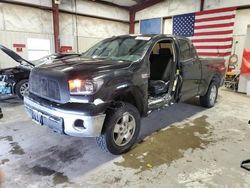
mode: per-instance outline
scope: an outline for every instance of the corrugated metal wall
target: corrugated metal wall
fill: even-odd
[[[53,38],[52,15],[50,12],[28,7],[12,5],[3,3],[0,3],[0,43],[11,49],[15,50],[13,44],[26,44],[28,38],[34,38],[49,39],[51,42],[51,50],[54,51]],[[13,61],[7,56],[1,52],[0,55],[0,68],[9,67],[15,65],[14,61]],[[23,48],[23,52],[18,53],[25,58],[27,58],[27,48]]]
[[[23,6],[7,4],[8,3],[0,3],[0,43],[14,50],[13,44],[17,43],[20,44],[26,44],[28,38],[32,38],[49,39],[51,42],[51,53],[55,52],[54,51],[53,28],[52,15],[51,11],[42,10],[35,8],[30,8]],[[128,34],[129,32],[129,24],[120,22],[110,21],[83,16],[77,16],[70,14],[60,13],[59,17],[60,23],[60,42],[61,46],[72,46],[74,51],[82,52],[84,51],[97,42],[105,38],[115,35]],[[129,21],[129,14],[126,10],[112,7],[88,1],[81,0],[77,0],[77,7],[75,7],[75,0],[62,0],[59,8],[73,12],[82,13],[86,15],[95,15],[106,18],[113,18],[124,21]],[[1,52],[0,53],[0,68],[10,67],[16,65],[13,61]],[[17,0],[15,1],[51,7],[51,0]],[[19,53],[23,58],[28,58],[27,46]]]

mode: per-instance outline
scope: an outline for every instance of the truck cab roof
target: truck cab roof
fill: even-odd
[[[167,38],[165,37],[172,38],[181,39],[190,40],[187,38],[182,36],[178,36],[169,34],[129,34],[131,35],[127,35],[113,36],[114,37],[125,38],[130,37],[134,37],[132,36],[137,37],[149,37],[153,39],[160,38],[158,39],[163,38]]]

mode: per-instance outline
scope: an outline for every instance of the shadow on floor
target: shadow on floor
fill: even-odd
[[[176,122],[179,122],[184,120],[206,109],[202,107],[201,107],[199,103],[199,99],[195,97],[183,103],[179,103],[161,110],[156,110],[151,113],[148,117],[142,119],[141,126],[140,139],[142,139],[147,136],[158,130],[168,126]]]
[[[23,101],[16,96],[6,96],[0,95],[0,107],[16,107],[14,106],[22,105],[23,103]]]

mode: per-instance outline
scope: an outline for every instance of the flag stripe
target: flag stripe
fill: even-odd
[[[236,10],[236,8],[235,7],[231,7],[229,8],[223,8],[219,9],[207,10],[195,13],[197,14],[195,15],[197,15],[212,14],[222,12],[222,13],[226,12],[230,12]]]
[[[198,42],[200,43],[195,42],[193,43],[195,47],[198,46],[223,46],[227,45],[225,46],[233,44],[232,43],[232,41],[227,41],[229,42],[223,42],[219,43],[213,42]]]
[[[197,54],[200,56],[210,56],[217,57],[217,56],[221,57],[230,56],[231,54],[231,52],[221,53],[219,53],[215,52],[217,53],[205,52],[201,52]]]
[[[217,39],[228,38],[232,38],[232,34],[227,34],[225,35],[215,35],[201,36],[193,36],[190,38],[194,40],[199,39]]]
[[[212,28],[216,28],[227,27],[234,26],[234,24],[232,21],[231,23],[217,24],[210,25],[196,26],[193,28],[196,30],[203,29]]]
[[[196,23],[195,21],[195,26],[199,26],[210,25],[219,24],[230,23],[234,23],[234,19],[229,19],[231,20],[220,20],[216,21],[202,22],[198,22]]]
[[[227,16],[213,17],[206,18],[196,19],[195,21],[196,23],[203,22],[217,21],[220,20],[226,20],[230,19],[235,18],[235,15],[229,15]]]
[[[197,49],[197,52],[200,53],[204,52],[217,53],[224,53],[231,52],[231,49]]]
[[[196,47],[195,45],[196,49],[231,49],[232,48],[232,44],[230,45],[224,45],[220,46],[216,45],[217,46],[197,46],[196,44]]]
[[[215,13],[211,15],[212,14],[199,15],[194,16],[197,18],[195,19],[202,19],[206,18],[217,17],[226,16],[235,15],[235,11],[231,11],[233,12],[225,12]]]
[[[233,30],[230,30],[226,31],[220,31],[212,32],[208,32],[194,33],[194,36],[198,36],[213,35],[217,35],[232,34],[233,32]]]
[[[217,42],[215,43],[220,42],[226,42],[231,41],[234,39],[231,37],[227,38],[214,38],[200,39],[194,39],[191,41],[196,42]]]
[[[213,28],[201,29],[195,30],[195,33],[209,32],[222,31],[226,31],[233,30],[233,27],[227,27],[223,28]]]

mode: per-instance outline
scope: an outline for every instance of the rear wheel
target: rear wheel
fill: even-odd
[[[205,107],[210,108],[214,106],[217,98],[218,92],[218,87],[215,82],[211,82],[211,83],[207,91],[206,95],[202,96],[200,96],[200,102],[201,106]]]
[[[104,130],[101,136],[96,138],[97,143],[100,148],[111,153],[115,155],[118,155],[126,152],[134,145],[139,134],[140,128],[140,116],[138,111],[137,108],[130,104],[126,103],[122,103],[122,105],[111,112],[107,114],[107,118],[105,121],[104,126]]]
[[[26,79],[24,80],[22,80],[17,83],[15,89],[16,94],[17,94],[20,99],[23,99],[24,95],[28,92],[29,86],[28,80]]]

